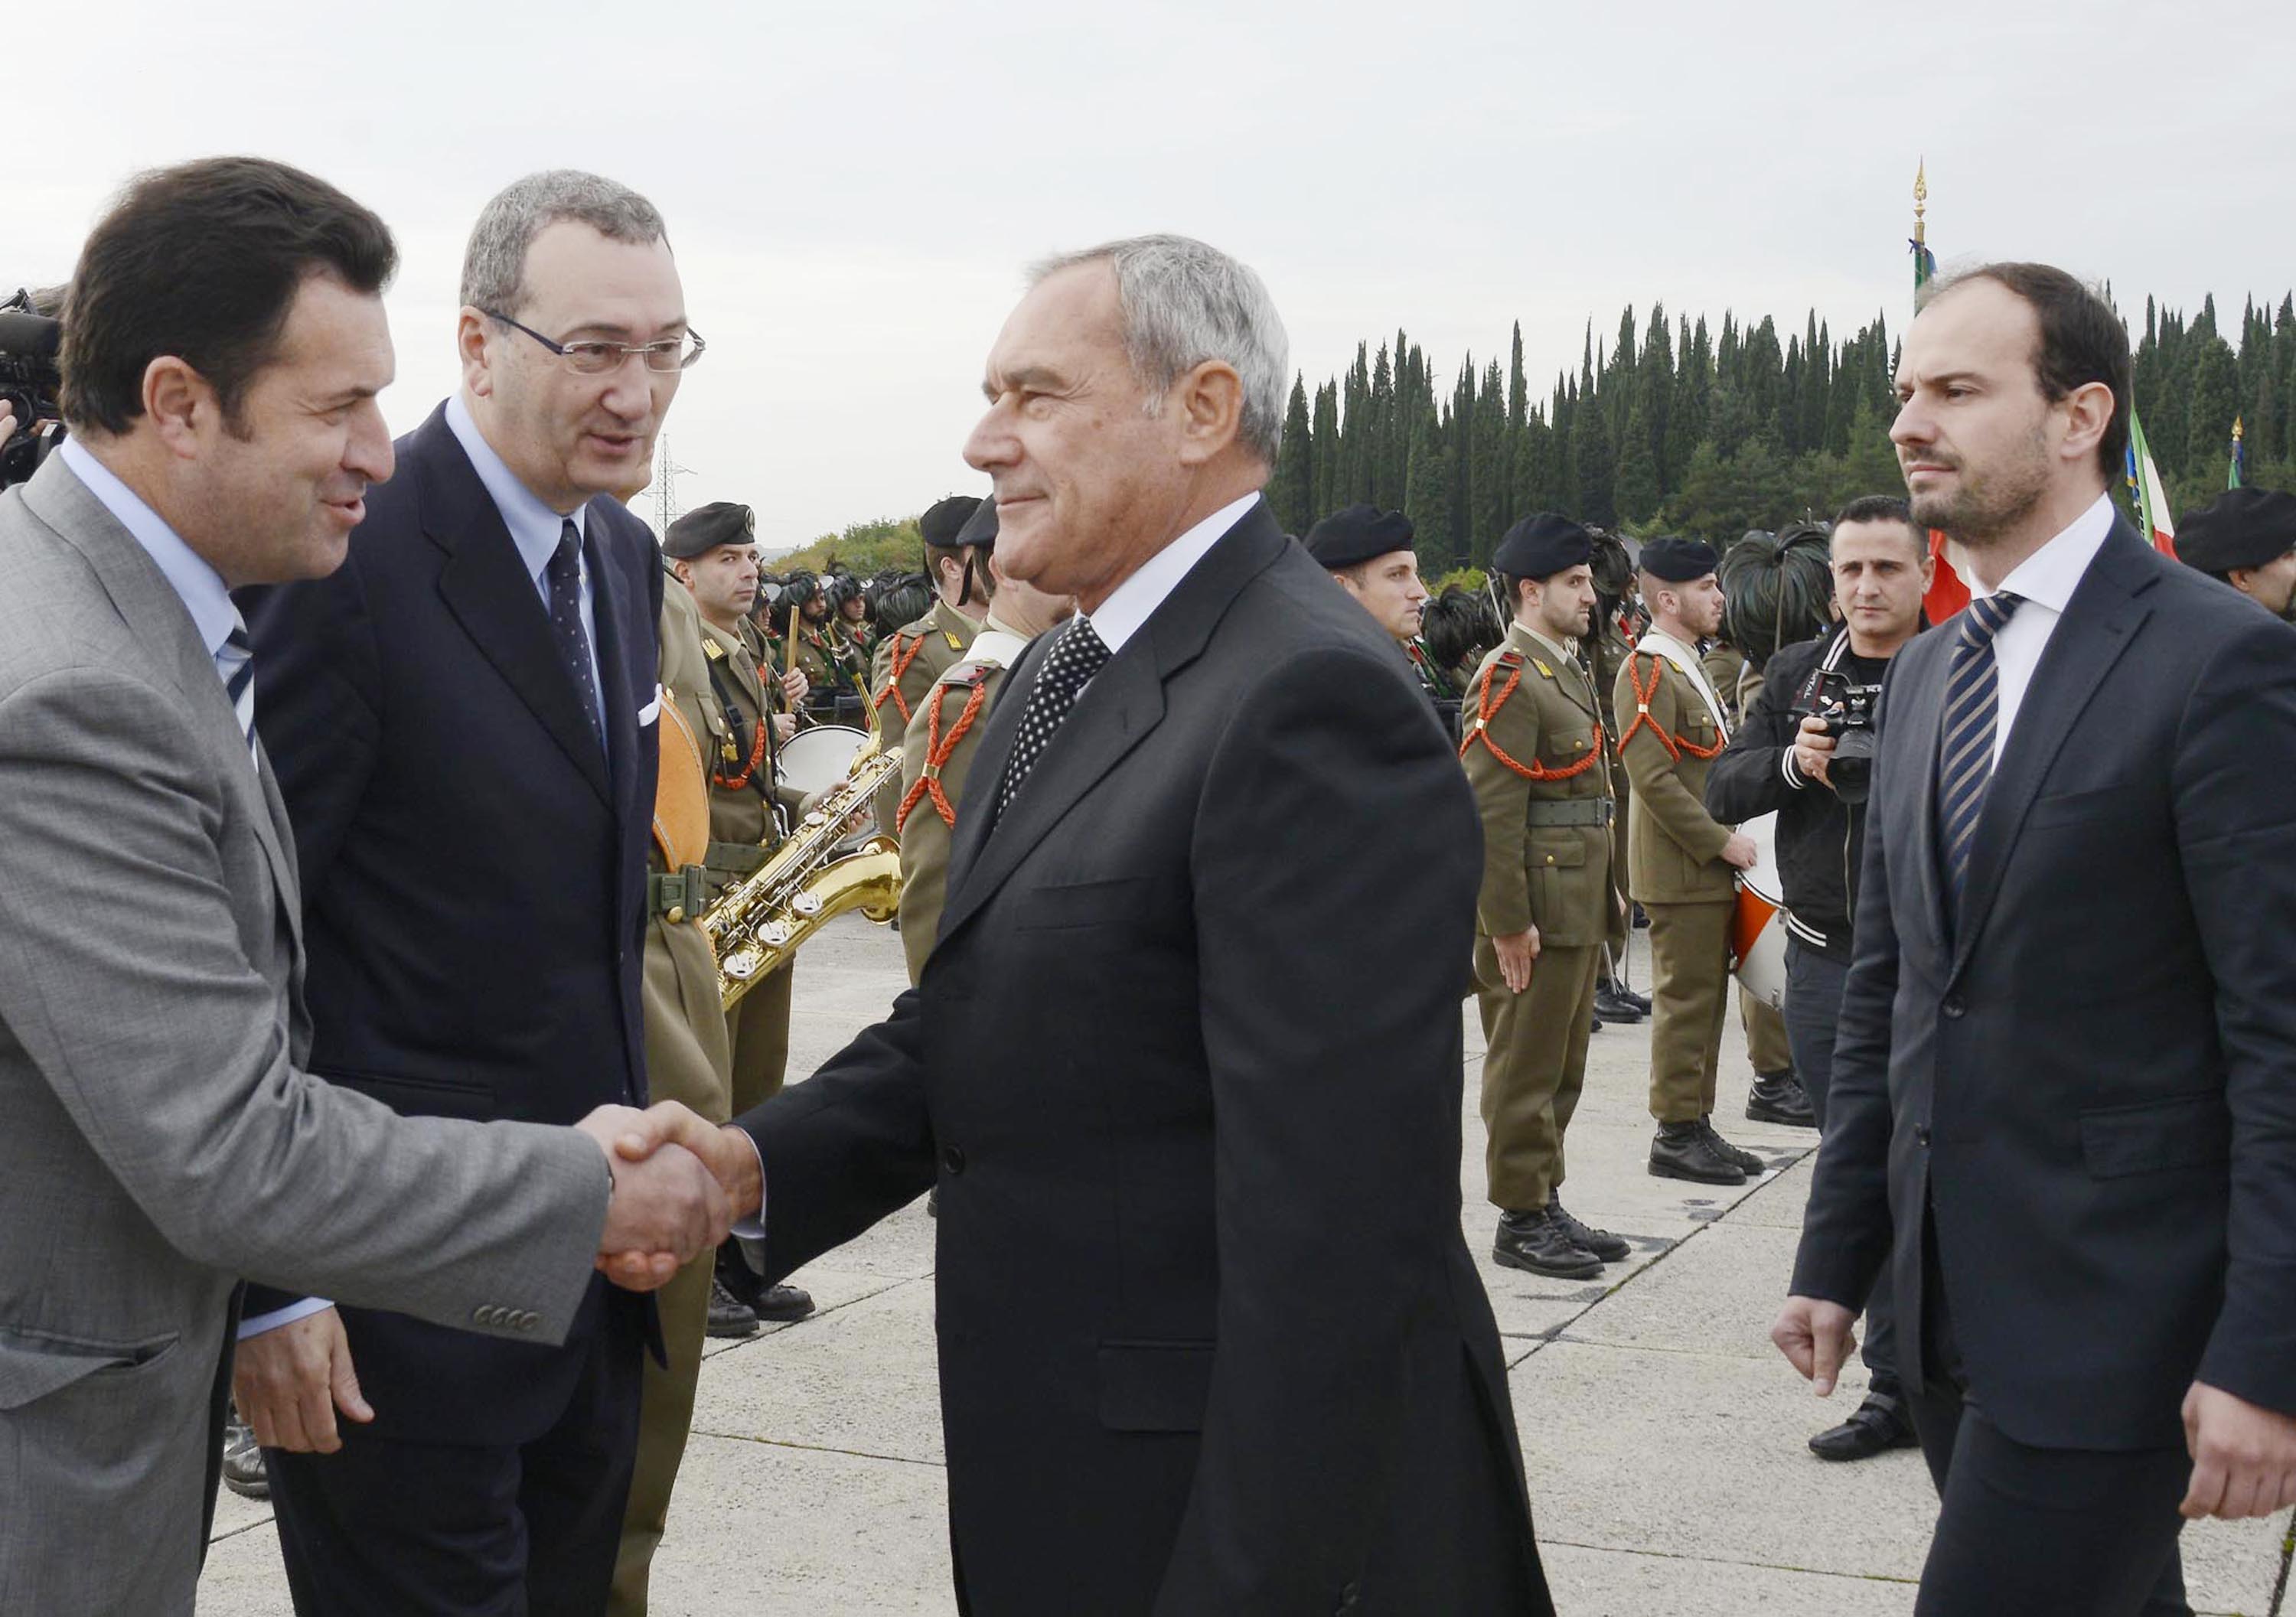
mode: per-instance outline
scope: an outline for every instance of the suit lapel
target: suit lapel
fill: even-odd
[[[425,477],[422,521],[425,534],[447,556],[439,579],[440,595],[463,628],[609,808],[614,801],[606,758],[602,757],[573,681],[561,663],[545,609],[497,509],[445,420],[442,407],[415,434]],[[593,559],[592,576],[597,596],[594,614],[603,628],[608,615],[602,571]]]
[[[1901,718],[1917,741],[1912,751],[1915,754],[1917,791],[1908,806],[1915,825],[1915,870],[1923,899],[1923,917],[1941,956],[1949,936],[1945,915],[1938,800],[1942,695],[1957,627],[1951,619],[1939,632],[1940,644],[1928,672],[1931,677],[1918,684],[1909,680],[1892,686],[1893,700],[1898,691],[1908,708]]]
[[[947,902],[939,935],[947,940],[994,894],[1070,810],[1160,723],[1166,710],[1164,684],[1201,654],[1211,632],[1241,588],[1282,554],[1286,541],[1263,500],[1250,510],[1181,580],[1134,636],[1093,679],[1044,752],[1004,821],[991,825],[989,810],[1045,654],[1054,636],[1041,636],[1010,677],[1008,691],[999,699],[972,769],[952,851]]]
[[[2141,595],[2152,579],[2145,562],[2151,553],[2124,523],[2118,521],[2056,623],[2020,705],[1999,764],[1988,784],[1971,851],[1964,908],[1956,937],[1953,976],[1965,966],[1999,888],[2003,874],[2035,797],[2065,740],[2150,610]]]
[[[636,686],[624,627],[636,621],[628,599],[628,581],[607,554],[605,519],[594,508],[585,522],[585,555],[594,595],[594,624],[613,802],[618,817],[627,820],[632,805],[632,793],[638,769],[636,712],[630,699]]]

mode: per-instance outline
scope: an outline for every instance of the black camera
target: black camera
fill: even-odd
[[[13,417],[13,425],[0,447],[0,488],[29,480],[46,455],[61,439],[59,396],[62,377],[56,365],[62,331],[59,322],[37,313],[29,292],[20,290],[0,306],[0,409]]]
[[[1827,783],[1844,804],[1865,802],[1870,791],[1873,761],[1878,743],[1873,721],[1882,688],[1877,685],[1857,685],[1843,671],[1829,669],[1819,672],[1814,714],[1824,720],[1826,732],[1837,743],[1827,768]]]

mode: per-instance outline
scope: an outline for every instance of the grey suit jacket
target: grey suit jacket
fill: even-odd
[[[524,1341],[562,1341],[587,1287],[609,1190],[594,1145],[567,1129],[410,1118],[307,1074],[294,851],[267,763],[254,765],[212,661],[180,599],[147,554],[58,458],[0,498],[0,1612],[168,1613],[190,1609],[204,1545],[225,1361],[241,1276]]]

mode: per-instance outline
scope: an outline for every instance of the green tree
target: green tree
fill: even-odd
[[[1303,377],[1297,377],[1291,394],[1276,463],[1268,488],[1268,497],[1278,521],[1289,533],[1303,534],[1313,522],[1315,479],[1313,436]]]

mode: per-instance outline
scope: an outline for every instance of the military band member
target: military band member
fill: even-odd
[[[803,711],[807,722],[860,727],[867,722],[867,665],[849,642],[835,614],[835,604],[842,591],[839,578],[800,574],[793,582],[781,612],[786,631],[795,638],[794,669],[803,675],[808,685]],[[787,644],[782,648],[785,669],[791,666]]]
[[[666,589],[660,620],[660,754],[649,866],[642,991],[649,1088],[653,1100],[676,1099],[714,1123],[731,1116],[730,1044],[712,946],[699,923],[706,903],[705,856],[709,833],[708,772],[722,717],[716,717],[694,599],[685,589]],[[689,1432],[714,1285],[715,1259],[707,1253],[688,1264],[656,1294],[666,1361],[644,1360],[636,1454],[607,1608],[608,1617],[641,1617],[647,1611],[650,1564],[664,1531],[670,1498]],[[755,1316],[743,1309],[749,1333],[757,1330]]]
[[[903,746],[909,724],[935,681],[968,650],[986,613],[985,572],[966,538],[978,538],[977,516],[993,538],[996,520],[994,505],[973,497],[952,495],[932,505],[920,519],[926,570],[935,593],[931,607],[922,616],[885,638],[875,650],[871,685],[874,718],[884,748]],[[875,798],[876,821],[882,828],[893,825],[900,795],[891,782]]]
[[[1808,1129],[1817,1126],[1814,1112],[1796,1074],[1784,1022],[1782,1013],[1740,984],[1736,996],[1753,1076],[1745,1109],[1748,1119]],[[1720,699],[1726,722],[1734,733],[1764,686],[1765,671],[1753,666],[1742,649],[1726,636],[1709,641],[1701,661],[1710,685]]]
[[[1633,783],[1636,808],[1628,841],[1629,892],[1649,914],[1653,975],[1650,1106],[1659,1126],[1648,1162],[1652,1174],[1722,1185],[1741,1184],[1765,1166],[1760,1158],[1728,1145],[1712,1127],[1719,1047],[1730,984],[1730,924],[1734,910],[1734,873],[1752,866],[1757,853],[1751,839],[1715,821],[1703,808],[1705,776],[1728,736],[1721,701],[1709,682],[1695,647],[1720,625],[1723,603],[1713,548],[1700,541],[1655,538],[1644,544],[1639,560],[1641,594],[1652,622],[1622,669],[1612,701],[1623,731],[1617,746]]]
[[[880,636],[873,621],[869,598],[862,581],[847,577],[837,606],[837,628],[863,669],[872,669],[875,646]]]
[[[2296,597],[2296,495],[2247,487],[2228,490],[2206,507],[2185,517],[2175,538],[2177,558],[2224,581],[2284,620],[2291,616],[2292,597]]]
[[[1587,1226],[1562,1209],[1563,1138],[1583,1088],[1596,976],[1620,900],[1611,872],[1612,796],[1601,702],[1577,651],[1591,627],[1595,598],[1587,530],[1566,518],[1542,513],[1511,527],[1492,558],[1513,611],[1506,637],[1486,658],[1472,681],[1461,758],[1477,798],[1484,833],[1485,866],[1479,899],[1474,980],[1487,1045],[1481,1089],[1489,1200],[1500,1210],[1493,1256],[1503,1266],[1566,1278],[1593,1278],[1632,1250],[1623,1238]]]
[[[1618,678],[1638,630],[1630,633],[1639,604],[1634,600],[1634,564],[1623,541],[1603,529],[1589,528],[1595,545],[1592,570],[1596,591],[1594,628],[1581,644],[1610,736],[1616,737],[1620,729],[1611,706]],[[1596,983],[1595,1014],[1605,1022],[1636,1023],[1650,1015],[1651,1000],[1628,988],[1622,970],[1630,941],[1632,905],[1627,897],[1628,841],[1632,814],[1631,783],[1622,761],[1613,754],[1608,760],[1617,808],[1612,828],[1612,877],[1621,901],[1606,945],[1604,968]]]
[[[1460,704],[1456,690],[1444,683],[1451,696],[1447,712],[1431,667],[1418,642],[1428,592],[1419,577],[1413,522],[1400,512],[1383,512],[1368,504],[1356,504],[1326,517],[1311,527],[1303,542],[1308,552],[1404,650],[1447,735],[1457,736]]]
[[[777,839],[775,747],[785,737],[791,716],[774,713],[767,696],[773,674],[761,670],[743,630],[743,611],[755,587],[754,517],[747,505],[716,501],[674,521],[663,544],[672,571],[691,595],[696,606],[713,718],[706,747],[709,767],[709,829],[705,859],[706,901],[714,903],[726,890],[762,866]],[[787,1055],[794,962],[758,981],[727,1014],[733,1103],[737,1111],[767,1099],[783,1087]],[[758,1295],[747,1267],[730,1241],[719,1254],[719,1279],[726,1294],[713,1300],[711,1331],[720,1335],[747,1335],[756,1327],[742,1317],[737,1303],[762,1318],[791,1319],[812,1312],[812,1300],[798,1288],[781,1286]]]
[[[1032,638],[1073,615],[1073,597],[1048,595],[999,571],[994,557],[995,505],[985,500],[966,531],[972,536],[985,527],[988,540],[974,546],[981,559],[975,580],[986,589],[987,615],[968,652],[929,688],[905,740],[898,804],[893,823],[899,839],[902,882],[899,904],[900,930],[911,983],[918,983],[937,935],[945,892],[951,842],[972,761],[1009,669]]]

